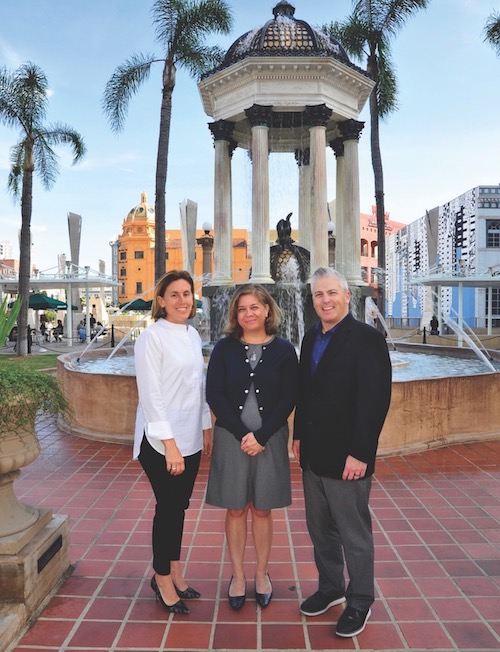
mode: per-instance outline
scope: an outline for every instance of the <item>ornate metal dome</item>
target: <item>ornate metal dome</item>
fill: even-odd
[[[273,9],[274,18],[270,20],[263,26],[250,31],[239,37],[228,50],[222,64],[218,69],[223,69],[244,58],[255,56],[313,56],[332,57],[346,64],[350,64],[349,59],[345,51],[339,43],[320,31],[313,28],[305,21],[294,18],[295,8],[286,0],[281,0]]]
[[[155,212],[153,207],[147,203],[147,195],[143,192],[141,195],[141,203],[135,207],[130,210],[126,218],[126,222],[137,221],[150,221],[154,222],[155,216]]]

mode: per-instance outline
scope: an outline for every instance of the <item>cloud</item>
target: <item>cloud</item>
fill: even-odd
[[[14,69],[19,67],[23,61],[23,57],[15,51],[13,47],[8,43],[4,39],[0,38],[0,57],[4,60],[6,67]]]

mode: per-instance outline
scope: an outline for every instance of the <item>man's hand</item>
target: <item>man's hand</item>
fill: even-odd
[[[292,445],[292,451],[294,456],[296,460],[300,462],[300,440],[299,440],[294,439]]]
[[[347,456],[342,477],[343,480],[358,480],[364,477],[366,472],[367,464],[349,455]]]

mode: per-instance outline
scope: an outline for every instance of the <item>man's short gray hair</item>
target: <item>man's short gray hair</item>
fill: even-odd
[[[335,278],[340,284],[343,290],[347,292],[349,290],[348,283],[346,277],[335,269],[331,267],[320,267],[314,271],[310,278],[311,291],[314,291],[314,287],[317,281],[322,278],[325,277]]]

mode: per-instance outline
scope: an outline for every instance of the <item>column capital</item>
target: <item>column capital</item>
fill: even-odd
[[[310,147],[306,147],[301,149],[296,149],[294,153],[296,161],[299,167],[306,166],[310,164]]]
[[[224,141],[228,143],[228,148],[229,156],[232,157],[234,150],[237,148],[238,144],[232,137],[234,127],[234,123],[222,120],[207,124],[213,136],[214,143],[220,141]]]
[[[219,140],[225,140],[229,142],[233,139],[232,138],[234,127],[234,123],[224,120],[220,120],[207,124],[212,134],[214,141]]]
[[[319,104],[321,105],[306,106],[304,113],[304,120],[305,124],[309,127],[322,126],[326,127],[327,124],[332,114],[332,110],[327,107],[326,104]]]
[[[341,137],[337,137],[329,142],[330,147],[331,147],[334,152],[336,158],[338,158],[342,156],[344,156],[344,141]]]
[[[344,141],[351,140],[355,140],[359,141],[360,135],[364,127],[364,122],[357,121],[353,119],[349,119],[338,123],[338,127],[340,131],[342,140]]]
[[[272,121],[272,106],[266,106],[255,104],[249,108],[245,110],[245,114],[249,121],[252,128],[253,127],[260,126],[271,127]]]

